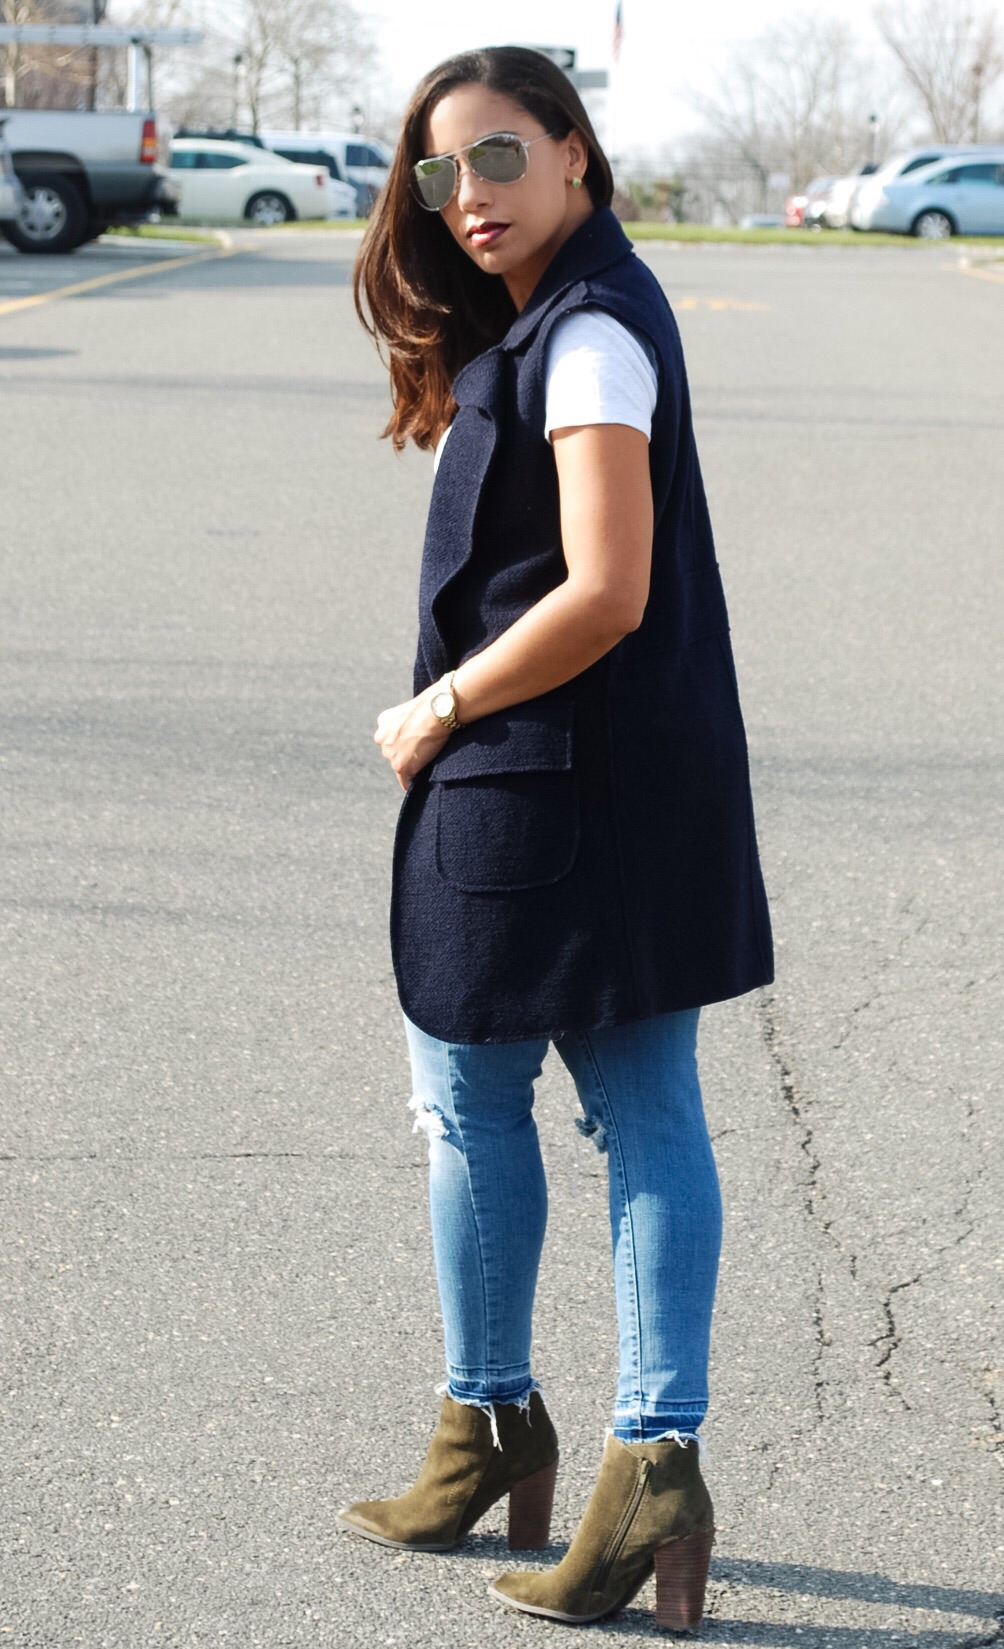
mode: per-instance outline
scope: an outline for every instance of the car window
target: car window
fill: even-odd
[[[935,185],[939,186],[957,181],[958,175],[958,171],[946,170],[930,177],[926,181],[926,185]]]
[[[996,183],[998,167],[993,163],[970,164],[957,168],[953,177],[953,181],[987,184],[992,185]]]
[[[275,152],[288,161],[299,164],[304,164],[323,167],[338,180],[339,174],[336,161],[327,151],[302,149],[277,148]]]
[[[171,169],[194,169],[197,164],[198,155],[196,150],[172,150],[170,162]]]
[[[902,167],[899,175],[904,176],[922,167],[935,162],[943,157],[937,152],[923,154],[913,159]]]
[[[237,156],[215,151],[203,151],[198,153],[198,165],[203,169],[231,169],[250,164],[252,156]]]
[[[370,167],[375,166],[387,170],[387,163],[380,153],[369,145],[364,143],[351,143],[346,144],[346,164],[350,166],[363,167]]]

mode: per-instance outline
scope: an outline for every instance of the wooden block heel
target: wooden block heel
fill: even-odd
[[[656,1624],[658,1628],[671,1631],[684,1631],[697,1626],[703,1617],[706,1583],[714,1537],[713,1529],[665,1544],[655,1552],[656,1601]]]
[[[545,1548],[549,1544],[550,1526],[558,1464],[557,1459],[549,1465],[514,1484],[509,1491],[508,1508],[508,1545],[511,1550],[537,1550]]]

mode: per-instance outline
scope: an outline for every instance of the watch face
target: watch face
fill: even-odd
[[[450,692],[444,690],[432,696],[431,704],[434,714],[441,718],[448,718],[455,711],[455,702],[453,696]]]

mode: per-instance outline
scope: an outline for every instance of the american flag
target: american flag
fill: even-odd
[[[612,39],[612,58],[614,63],[618,62],[624,33],[623,20],[623,9],[622,0],[618,0],[615,15]]]

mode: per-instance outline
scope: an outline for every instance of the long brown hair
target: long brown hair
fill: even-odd
[[[594,207],[609,205],[613,192],[612,172],[579,96],[568,77],[548,57],[531,49],[507,46],[486,48],[452,57],[428,73],[418,86],[407,109],[393,162],[363,239],[354,272],[355,307],[365,328],[388,353],[394,411],[385,431],[398,451],[411,439],[422,449],[433,447],[456,409],[449,389],[460,368],[503,337],[517,313],[501,277],[486,274],[458,247],[437,214],[423,210],[411,192],[411,169],[425,154],[426,117],[442,98],[461,85],[476,84],[510,97],[554,135],[562,138],[575,128],[581,135],[589,154],[585,180]]]

